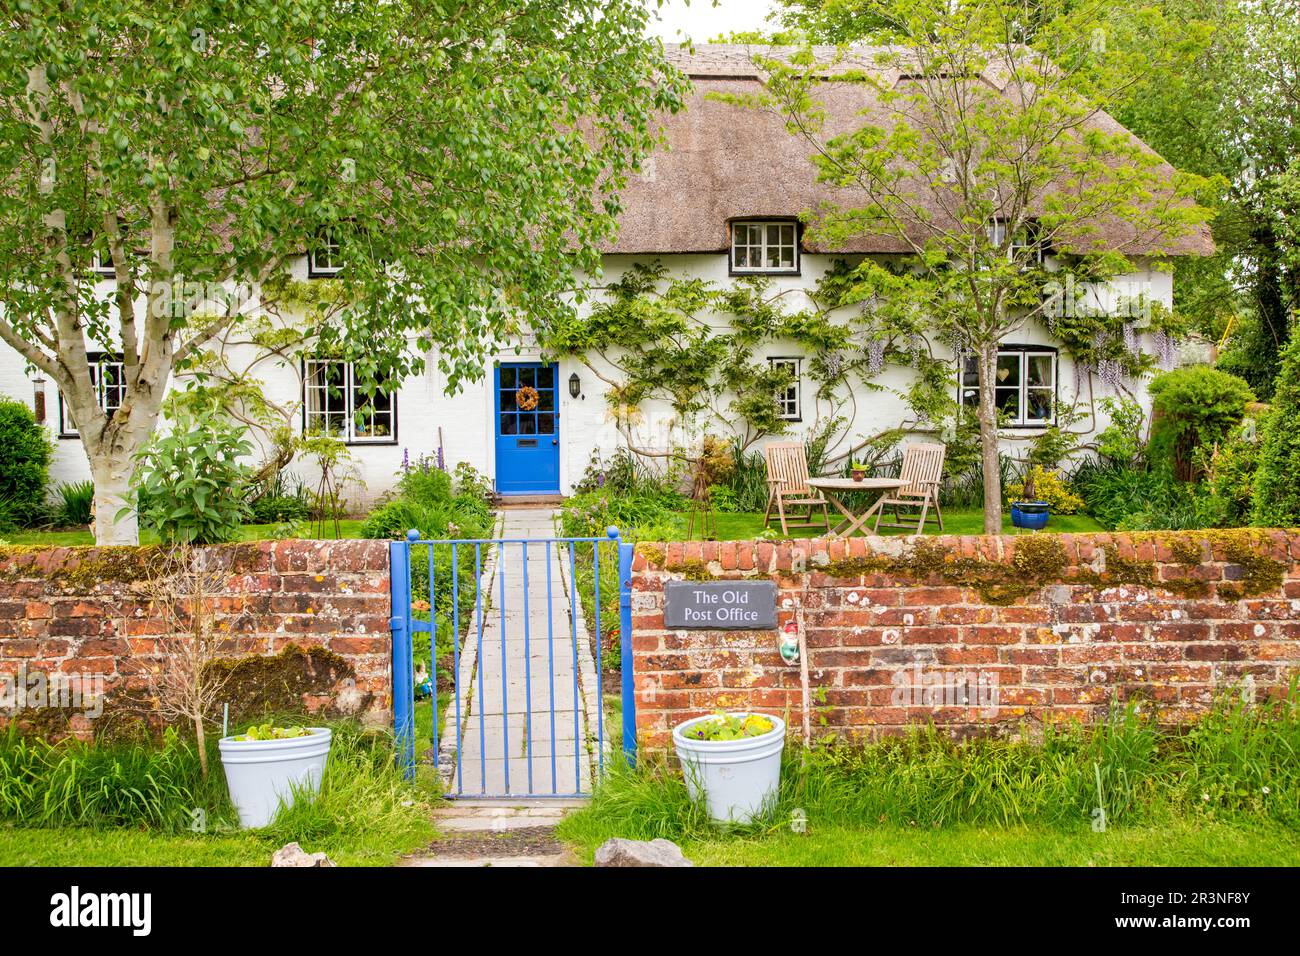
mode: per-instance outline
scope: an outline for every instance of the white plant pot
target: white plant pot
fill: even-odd
[[[241,825],[247,828],[264,827],[273,820],[282,802],[287,807],[293,804],[295,788],[318,793],[330,749],[332,733],[329,728],[311,728],[308,736],[276,740],[242,741],[227,736],[219,741],[219,749],[231,799],[236,808]]]
[[[698,799],[702,788],[710,815],[717,822],[747,823],[761,811],[768,800],[774,800],[779,786],[782,753],[785,741],[785,725],[782,719],[768,714],[761,714],[773,722],[775,729],[764,735],[727,741],[712,741],[689,739],[683,733],[696,724],[713,719],[713,714],[691,719],[673,728],[673,740],[692,799]],[[749,712],[732,715],[743,719]]]

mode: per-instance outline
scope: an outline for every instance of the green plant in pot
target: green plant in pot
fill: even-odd
[[[1049,502],[1039,499],[1037,489],[1040,467],[1034,466],[1027,470],[1018,500],[1013,500],[1011,506],[1012,526],[1029,530],[1041,530],[1049,522],[1051,511]]]
[[[870,470],[870,466],[865,463],[858,461],[853,461],[850,466],[850,476],[855,481],[863,481],[867,476]]]
[[[692,799],[703,799],[713,820],[720,823],[746,823],[768,810],[775,800],[779,786],[781,754],[784,746],[785,724],[779,717],[751,712],[719,713],[689,719],[673,729],[674,746]]]
[[[288,808],[300,797],[308,798],[319,793],[327,762],[333,734],[328,727],[282,726],[267,723],[249,728],[245,733],[223,737],[218,744],[230,797],[243,827],[261,828],[272,822],[281,808]]]

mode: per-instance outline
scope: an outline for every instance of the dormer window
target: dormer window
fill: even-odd
[[[1023,225],[1008,238],[1009,223],[1001,218],[990,221],[986,231],[990,245],[997,249],[1006,244],[1008,260],[1042,263],[1043,254],[1041,245],[1034,236],[1032,227]]]
[[[331,230],[326,230],[321,233],[309,254],[309,276],[315,278],[337,276],[343,265],[340,246],[336,234]]]
[[[799,254],[797,236],[797,223],[790,221],[739,221],[732,224],[731,269],[733,273],[778,273],[797,274],[799,270]]]
[[[110,254],[106,252],[101,252],[96,250],[92,251],[91,266],[91,272],[97,276],[114,278],[116,274],[114,265]]]

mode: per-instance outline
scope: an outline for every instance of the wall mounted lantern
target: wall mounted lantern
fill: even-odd
[[[569,393],[572,398],[578,398],[581,392],[581,384],[578,374],[572,373],[568,381]]]

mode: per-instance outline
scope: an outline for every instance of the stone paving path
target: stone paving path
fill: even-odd
[[[461,735],[456,739],[454,699],[438,700],[448,716],[438,760],[450,794],[459,796],[568,795],[591,792],[595,728],[587,725],[588,700],[595,704],[595,671],[580,605],[570,594],[567,550],[539,542],[526,545],[516,542],[503,545],[485,564],[481,582],[484,600],[482,621],[472,617],[462,651],[460,672]],[[504,539],[543,539],[555,536],[553,513],[550,509],[506,509],[499,535]]]

